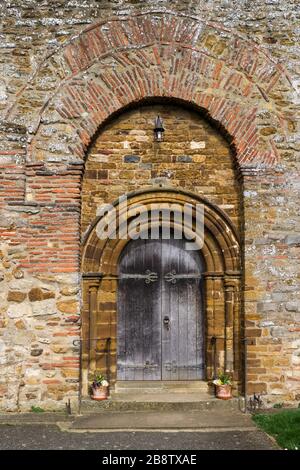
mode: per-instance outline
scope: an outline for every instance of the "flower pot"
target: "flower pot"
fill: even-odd
[[[222,384],[224,385],[216,385],[216,397],[220,399],[227,400],[232,398],[232,389],[231,385],[227,384]]]
[[[101,386],[97,387],[93,387],[92,389],[93,393],[91,397],[92,399],[97,400],[104,400],[108,398],[108,386]]]

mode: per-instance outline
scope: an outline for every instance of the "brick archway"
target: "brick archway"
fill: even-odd
[[[242,378],[241,364],[240,360],[241,346],[240,342],[242,323],[240,309],[240,284],[241,266],[239,237],[227,214],[204,198],[185,191],[170,189],[148,189],[129,194],[126,207],[121,207],[118,200],[114,205],[118,211],[118,220],[128,220],[132,218],[131,209],[139,204],[149,211],[155,206],[160,208],[162,204],[182,206],[187,203],[194,207],[200,203],[204,208],[204,243],[201,251],[205,264],[204,282],[206,294],[205,305],[206,331],[206,378],[210,379],[214,373],[212,343],[212,339],[216,338],[217,365],[234,374],[236,388],[239,389]],[[82,314],[83,351],[82,360],[83,393],[88,394],[88,375],[96,368],[100,368],[106,373],[106,362],[101,358],[97,359],[97,350],[103,348],[103,339],[97,342],[96,338],[111,337],[110,364],[109,374],[113,381],[116,379],[116,345],[118,262],[124,248],[131,239],[108,238],[100,239],[97,234],[97,226],[103,218],[97,216],[85,238],[82,257],[83,287],[83,302],[84,308]],[[193,232],[197,234],[197,228],[193,217]]]
[[[94,24],[84,30],[81,34],[47,58],[39,67],[30,81],[19,94],[15,102],[7,112],[7,119],[22,123],[23,107],[27,108],[27,122],[30,138],[29,156],[32,161],[43,160],[67,161],[84,158],[88,146],[100,125],[114,113],[131,104],[147,98],[158,97],[177,98],[205,110],[231,137],[239,164],[243,166],[274,165],[279,158],[275,142],[276,133],[284,133],[286,122],[281,97],[283,91],[291,87],[289,80],[282,67],[274,62],[257,44],[216,24],[204,21],[194,17],[172,12],[155,11],[140,13],[129,17],[115,17]],[[37,105],[28,114],[34,94]]]

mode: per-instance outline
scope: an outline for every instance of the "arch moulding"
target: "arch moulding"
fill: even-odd
[[[159,10],[142,12],[135,15],[114,17],[91,25],[44,60],[7,112],[6,120],[27,126],[29,133],[29,161],[70,161],[83,160],[88,146],[99,127],[113,114],[134,103],[151,98],[176,98],[205,111],[230,137],[240,166],[271,166],[278,162],[279,156],[275,143],[277,134],[284,134],[286,125],[285,110],[281,97],[291,87],[287,73],[263,49],[240,34],[199,18],[176,12]],[[31,105],[34,96],[35,108]]]
[[[188,192],[157,188],[144,190],[129,194],[125,208],[117,201],[111,210],[115,209],[117,213],[117,221],[129,222],[133,217],[130,209],[143,206],[149,214],[152,209],[166,205],[171,208],[175,205],[182,207],[187,203],[194,208],[200,203],[204,209],[204,242],[201,250],[205,265],[203,280],[205,295],[204,315],[206,324],[205,334],[206,350],[206,378],[210,379],[213,375],[215,365],[233,374],[238,389],[241,379],[240,347],[241,327],[241,319],[239,295],[240,285],[240,240],[226,213],[205,199]],[[103,219],[97,217],[85,237],[82,256],[83,292],[82,330],[83,338],[83,362],[82,367],[83,391],[86,395],[90,374],[95,369],[102,369],[114,381],[116,377],[117,319],[118,264],[121,253],[130,239],[110,238],[99,239],[97,228]],[[105,369],[108,365],[97,361],[97,348],[103,348],[103,338],[110,338],[109,372]],[[199,227],[193,215],[191,227],[195,235]],[[216,351],[213,350],[213,339],[216,343]],[[96,343],[91,345],[90,338]],[[98,343],[96,338],[102,338]],[[117,222],[117,235],[119,227]]]

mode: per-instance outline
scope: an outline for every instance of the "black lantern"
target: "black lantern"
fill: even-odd
[[[154,139],[156,142],[160,142],[163,141],[163,132],[164,134],[163,122],[159,115],[157,116],[155,120],[154,135]]]

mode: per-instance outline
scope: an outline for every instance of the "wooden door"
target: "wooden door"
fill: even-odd
[[[118,343],[117,376],[118,380],[189,380],[202,379],[204,370],[203,315],[201,282],[202,260],[198,251],[185,251],[185,240],[138,240],[129,242],[122,254],[119,267],[118,310]]]

